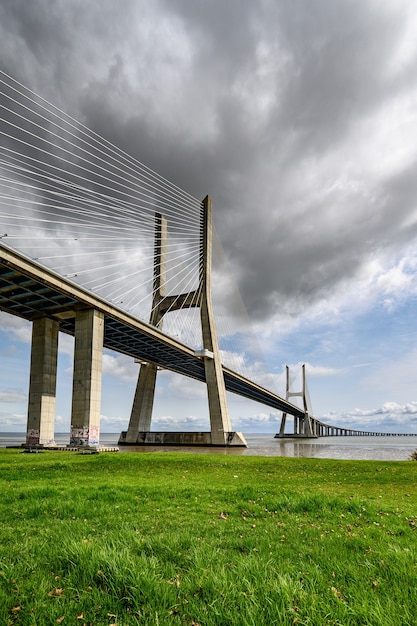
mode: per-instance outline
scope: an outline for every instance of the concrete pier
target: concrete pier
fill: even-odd
[[[75,341],[74,364],[70,446],[97,446],[99,441],[102,375],[102,355],[104,331],[104,314],[95,309],[77,311],[75,323]]]
[[[32,341],[29,392],[26,445],[54,445],[54,428],[56,397],[57,360],[59,322],[45,317],[33,320],[32,331]]]
[[[134,444],[137,440],[139,432],[150,432],[154,401],[158,369],[156,364],[143,361],[141,365],[129,422],[128,430],[125,434],[125,444],[129,443]],[[162,330],[164,311],[162,307],[166,299],[166,257],[167,235],[167,220],[158,212],[155,217],[154,263],[153,294],[152,308],[150,316],[150,324]]]
[[[211,297],[212,238],[212,206],[211,199],[207,196],[202,204],[204,208],[202,230],[202,262],[200,274],[200,282],[202,286],[202,296],[200,306],[200,314],[204,349],[202,358],[204,362],[208,397],[211,432],[211,445],[227,445],[227,436],[232,430],[227,402],[225,385],[218,343]]]

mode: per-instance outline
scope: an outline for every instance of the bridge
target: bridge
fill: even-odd
[[[287,415],[287,411],[283,409],[280,429],[274,438],[310,438],[325,437],[348,436],[402,436],[398,433],[390,433],[353,429],[330,425],[321,421],[313,416],[311,406],[306,377],[306,369],[304,364],[301,369],[302,371],[302,380],[301,389],[295,391],[292,385],[289,367],[286,365],[286,392],[285,396],[287,401],[293,397],[300,397],[304,413],[302,416],[293,414],[293,429],[289,433],[286,429]]]
[[[323,424],[310,415],[305,401],[302,408],[291,402],[289,389],[284,399],[227,363],[227,351],[221,348],[225,333],[219,342],[212,298],[213,223],[210,197],[198,201],[4,73],[0,72],[1,143],[0,148],[0,229],[0,302],[0,309],[33,322],[26,445],[53,445],[55,412],[58,336],[60,331],[75,336],[70,445],[84,447],[99,445],[102,359],[103,347],[130,356],[141,364],[127,432],[121,432],[119,444],[164,444],[246,446],[244,434],[232,430],[225,392],[231,392],[283,412],[279,437],[289,436],[285,429],[287,414],[294,417],[294,437],[311,437],[364,433]],[[153,433],[151,423],[157,373],[162,368],[206,383],[210,418],[210,432]]]

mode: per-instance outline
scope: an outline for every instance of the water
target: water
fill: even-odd
[[[120,452],[135,451],[142,453],[148,453],[156,451],[170,452],[177,451],[208,454],[216,454],[250,456],[275,456],[321,458],[361,460],[408,460],[412,452],[417,449],[417,436],[407,435],[388,437],[330,437],[311,440],[282,440],[274,439],[274,434],[244,434],[249,448],[231,448],[185,447],[175,446],[163,447],[159,446],[145,447],[126,447],[120,446]],[[25,433],[0,433],[0,447],[13,446],[18,446],[25,441]],[[100,445],[110,447],[117,446],[119,433],[102,433],[100,439]],[[69,434],[56,434],[55,440],[58,445],[66,445],[69,441]]]

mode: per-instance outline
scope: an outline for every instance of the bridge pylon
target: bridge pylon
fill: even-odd
[[[158,212],[155,217],[154,270],[152,309],[149,322],[162,331],[163,317],[167,312],[185,308],[199,308],[202,332],[203,348],[195,353],[204,363],[210,421],[210,432],[151,432],[151,424],[158,368],[155,363],[141,362],[138,379],[128,429],[122,432],[119,439],[119,444],[130,445],[202,445],[225,446],[247,446],[243,434],[232,430],[227,401],[225,384],[214,318],[211,295],[212,237],[212,201],[207,195],[202,204],[199,285],[197,289],[186,293],[166,296],[166,268],[167,220]]]
[[[293,391],[292,388],[289,367],[286,365],[286,401],[293,397],[301,397],[304,411],[304,417],[293,415],[293,433],[285,433],[287,413],[283,411],[279,433],[275,434],[275,438],[292,438],[296,437],[305,438],[316,438],[315,420],[310,416],[310,409],[308,405],[308,399],[306,379],[306,374],[305,364],[302,365],[302,389],[299,391]]]

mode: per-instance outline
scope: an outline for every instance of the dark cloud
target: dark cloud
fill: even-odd
[[[391,119],[382,112],[398,98],[405,98],[416,73],[415,57],[393,66],[407,26],[408,13],[370,0],[330,3],[326,0],[219,2],[109,2],[0,0],[2,68],[176,184],[202,199],[208,192],[214,199],[216,224],[251,314],[263,319],[282,309],[297,311],[319,299],[329,297],[337,285],[353,276],[370,254],[389,246],[404,246],[416,233],[400,226],[414,210],[414,157],[398,169],[398,163],[369,174],[370,165],[387,159],[373,144],[376,130],[368,131],[376,117],[381,116],[381,133]],[[393,131],[387,139],[385,150],[390,152]]]

